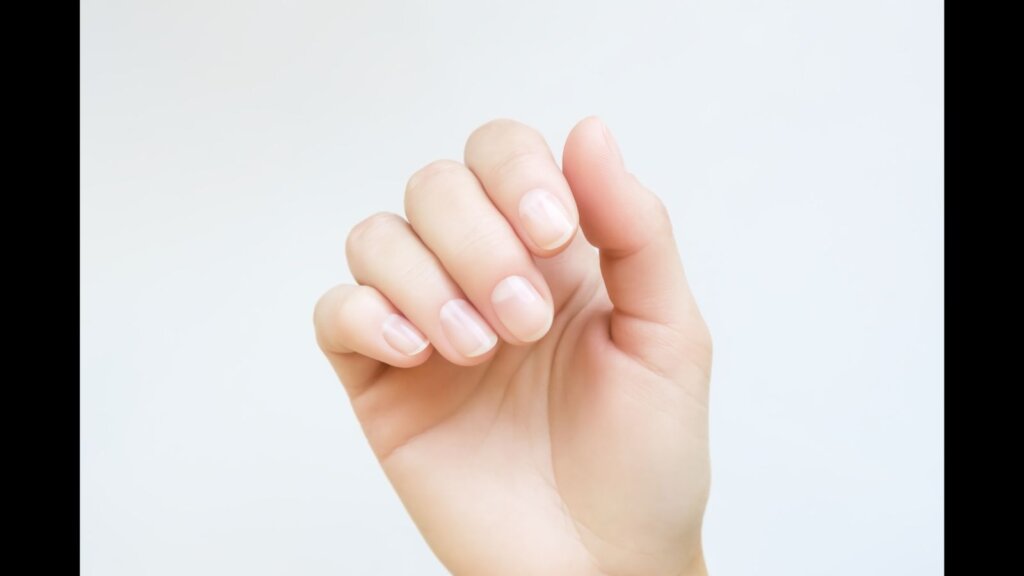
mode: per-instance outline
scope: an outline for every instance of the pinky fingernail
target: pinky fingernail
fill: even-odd
[[[428,345],[428,341],[408,320],[397,314],[392,314],[385,319],[383,326],[383,338],[391,347],[405,355],[414,356],[423,351]]]

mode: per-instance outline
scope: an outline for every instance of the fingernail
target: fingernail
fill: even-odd
[[[547,250],[558,248],[567,242],[574,233],[574,226],[561,202],[551,193],[543,189],[538,188],[528,192],[521,198],[519,206],[520,217],[524,228],[531,239],[538,247]]]
[[[467,357],[479,356],[488,352],[497,343],[497,337],[479,314],[467,301],[460,299],[452,299],[442,306],[440,316],[443,330],[450,341],[457,351]]]
[[[541,338],[550,328],[553,317],[553,312],[547,303],[527,279],[519,276],[510,276],[501,281],[495,288],[492,294],[492,303],[499,318],[503,324],[515,337],[524,342],[532,342]]]
[[[623,162],[621,151],[614,136],[611,133],[607,125],[604,121],[599,119],[602,127],[603,134],[606,144],[614,156],[616,158],[621,162]]]
[[[408,320],[397,314],[392,314],[385,319],[383,326],[383,338],[394,349],[409,356],[415,356],[424,350],[428,345],[428,341]]]

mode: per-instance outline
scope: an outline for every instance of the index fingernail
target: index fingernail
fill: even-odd
[[[575,230],[574,226],[561,202],[551,193],[541,188],[537,188],[524,194],[520,201],[519,212],[522,224],[528,236],[540,249],[551,250],[561,247],[571,238]]]

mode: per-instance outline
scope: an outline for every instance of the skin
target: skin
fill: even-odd
[[[469,135],[462,162],[443,160],[428,164],[410,177],[405,196],[405,215],[374,214],[352,229],[345,248],[356,285],[338,285],[320,298],[314,314],[318,343],[343,383],[369,443],[412,518],[441,562],[455,575],[706,575],[701,542],[701,524],[709,489],[708,396],[712,351],[709,332],[688,287],[664,204],[628,171],[613,137],[598,117],[580,120],[566,139],[561,170],[540,133],[513,120],[494,120]],[[442,307],[453,297],[467,300],[499,339],[492,349],[478,356],[466,356],[442,323]],[[562,245],[542,247],[518,207],[526,192],[547,189],[565,211],[572,234]],[[505,325],[490,294],[508,275],[526,278],[540,296],[535,335]],[[409,356],[389,343],[382,326],[396,313],[429,341],[425,349]],[[534,317],[517,315],[520,324]]]

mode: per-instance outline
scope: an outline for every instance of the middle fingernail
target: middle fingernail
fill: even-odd
[[[500,282],[495,288],[492,294],[492,301],[496,314],[504,325],[515,337],[524,342],[532,342],[541,338],[550,327],[553,316],[552,309],[527,279],[520,276],[509,276]]]
[[[481,356],[491,350],[497,341],[497,337],[479,314],[468,301],[460,299],[452,299],[442,306],[440,313],[441,324],[445,333],[449,340],[459,353],[467,357]]]

